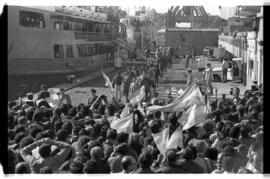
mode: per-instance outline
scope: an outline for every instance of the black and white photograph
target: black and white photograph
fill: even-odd
[[[165,2],[161,1],[127,1],[113,2],[86,1],[82,4],[49,1],[41,5],[33,3],[19,4],[6,4],[7,36],[7,59],[1,58],[7,61],[7,102],[4,107],[7,113],[7,127],[7,165],[2,166],[4,175],[37,174],[120,174],[264,174],[264,166],[263,162],[264,80],[263,32],[265,7],[263,3],[248,5],[242,2],[229,4],[210,1],[201,4],[184,1]]]

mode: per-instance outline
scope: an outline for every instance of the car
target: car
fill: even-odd
[[[229,66],[227,74],[227,79],[228,81],[235,80],[242,80],[243,68],[243,62],[242,58],[233,58],[232,61],[229,61]],[[222,80],[222,69],[221,65],[219,66],[217,66],[212,69],[213,75],[213,81],[216,82],[221,82]]]

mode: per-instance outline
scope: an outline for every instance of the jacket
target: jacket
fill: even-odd
[[[30,165],[31,171],[34,173],[40,173],[40,169],[46,166],[52,167],[51,168],[53,172],[56,172],[60,166],[64,163],[71,153],[72,151],[72,156],[76,155],[75,154],[75,151],[73,147],[70,146],[70,145],[63,142],[56,141],[52,141],[52,145],[56,145],[57,146],[61,149],[60,152],[53,156],[46,158],[41,158],[41,157],[34,154],[32,154],[32,150],[44,143],[43,139],[40,140],[35,142],[23,148],[20,152],[21,155],[25,162],[29,163]]]

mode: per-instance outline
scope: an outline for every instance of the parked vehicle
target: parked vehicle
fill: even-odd
[[[211,47],[205,47],[203,51],[203,54],[206,56],[211,56],[212,58],[213,54],[213,48]]]
[[[227,80],[241,80],[243,76],[242,74],[243,72],[243,62],[242,58],[233,58],[232,61],[229,61],[229,67],[227,75]],[[223,81],[222,80],[222,69],[221,65],[218,67],[214,67],[213,70],[213,80],[217,82]]]

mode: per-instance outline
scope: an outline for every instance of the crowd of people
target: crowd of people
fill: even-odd
[[[132,94],[142,86],[145,86],[145,92],[146,94],[145,101],[149,101],[157,96],[155,88],[158,87],[159,81],[160,78],[164,77],[165,73],[167,73],[167,69],[172,67],[172,56],[170,50],[168,49],[157,48],[155,52],[154,61],[148,61],[146,65],[140,66],[131,66],[127,65],[123,67],[117,67],[117,74],[113,78],[112,83],[115,93],[114,97],[117,102],[121,101],[123,95],[128,102],[132,96]],[[149,48],[146,52],[146,58],[150,58],[150,53]]]
[[[178,174],[189,173],[263,173],[263,93],[255,90],[247,90],[242,98],[233,94],[229,97],[223,96],[222,98],[211,102],[211,111],[203,123],[194,126],[183,132],[183,146],[168,150],[164,153],[160,152],[151,134],[156,134],[166,127],[169,127],[169,135],[173,134],[180,124],[178,120],[182,115],[182,111],[168,112],[163,112],[158,111],[153,114],[146,113],[146,108],[153,105],[167,105],[170,101],[161,101],[151,96],[156,94],[151,89],[158,85],[158,78],[165,73],[170,60],[164,60],[165,53],[157,50],[157,62],[141,68],[132,67],[126,70],[123,75],[120,70],[112,82],[115,89],[114,99],[110,102],[106,95],[97,96],[97,91],[93,89],[87,104],[72,105],[70,97],[66,95],[64,90],[58,91],[61,98],[60,104],[53,108],[44,99],[50,95],[46,86],[42,85],[42,89],[38,94],[38,98],[35,102],[32,93],[28,93],[26,101],[8,101],[8,167],[7,174],[18,174],[39,173],[43,174],[56,173],[74,174],[113,173],[174,173]],[[109,119],[114,118],[119,119],[125,106],[121,98],[124,94],[127,104],[132,96],[130,90],[137,88],[130,87],[139,84],[138,87],[145,86],[145,100],[129,106],[133,113],[133,124],[132,133],[119,132],[111,127]],[[120,86],[123,90],[123,95]]]

